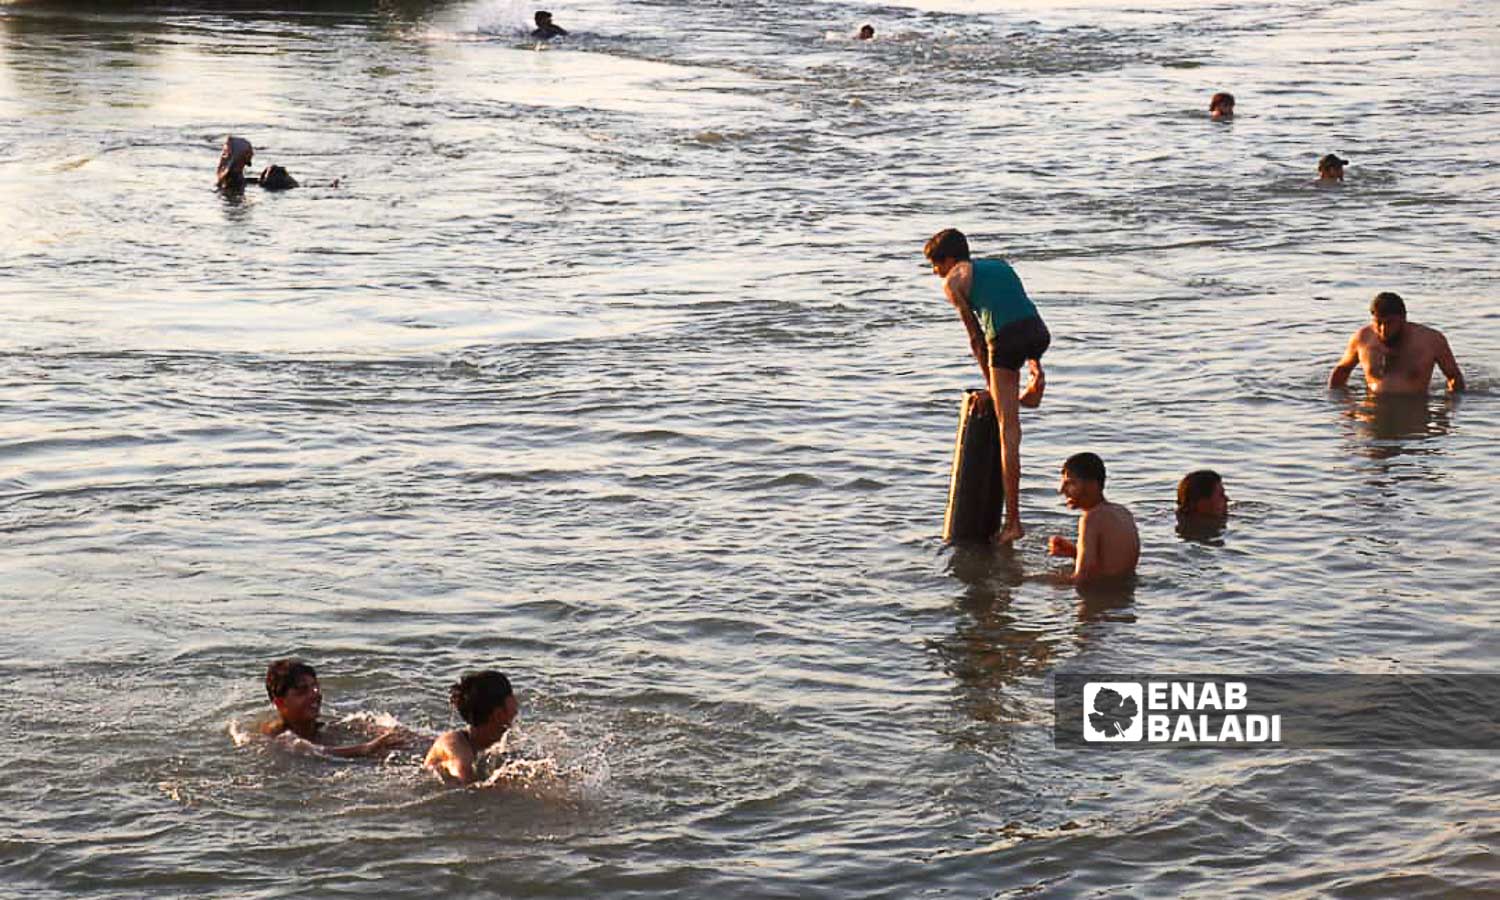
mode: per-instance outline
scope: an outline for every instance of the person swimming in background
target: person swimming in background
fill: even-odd
[[[872,24],[865,24],[860,29],[857,35],[857,40],[871,40],[875,38],[875,30]]]
[[[532,37],[542,40],[549,40],[555,37],[567,36],[568,31],[553,23],[552,18],[552,13],[547,11],[537,11],[534,15],[534,20],[536,27],[531,33]]]
[[[1083,452],[1069,457],[1062,466],[1059,490],[1069,508],[1081,510],[1075,542],[1056,534],[1048,540],[1049,555],[1074,558],[1074,571],[1065,579],[1075,584],[1133,575],[1140,555],[1139,535],[1132,515],[1126,507],[1106,500],[1103,492],[1106,476],[1104,463],[1095,453]]]
[[[465,673],[450,689],[450,703],[469,727],[444,733],[433,744],[426,755],[423,766],[434,771],[447,782],[468,785],[478,779],[477,764],[484,751],[502,738],[518,715],[518,703],[508,678],[497,670]]]
[[[1316,183],[1323,185],[1330,185],[1341,184],[1344,179],[1344,167],[1348,165],[1349,161],[1331,153],[1325,155],[1318,160],[1317,168],[1319,177]]]
[[[1228,499],[1224,489],[1222,477],[1213,470],[1204,469],[1190,472],[1181,479],[1177,487],[1176,511],[1179,519],[1190,519],[1202,521],[1221,521],[1228,517]]]
[[[1209,108],[1210,115],[1213,120],[1223,120],[1233,118],[1234,114],[1235,99],[1233,95],[1227,92],[1217,92],[1211,98]]]
[[[1449,393],[1465,390],[1465,380],[1445,336],[1435,328],[1407,321],[1404,300],[1395,292],[1380,292],[1370,305],[1371,323],[1360,328],[1351,336],[1343,356],[1329,375],[1328,389],[1344,389],[1355,365],[1362,366],[1368,392],[1372,394],[1427,394],[1433,369],[1439,367],[1446,379]]]
[[[242,192],[247,183],[256,183],[268,190],[284,190],[299,187],[298,183],[283,166],[274,165],[268,166],[257,177],[247,178],[244,174],[244,169],[253,160],[254,148],[246,138],[226,136],[217,168],[216,185],[219,190],[228,193]]]
[[[322,694],[316,672],[311,665],[298,658],[284,658],[272,662],[267,669],[265,683],[268,696],[277,713],[276,719],[262,726],[262,733],[273,738],[289,734],[315,745],[324,754],[337,757],[365,757],[379,755],[405,742],[407,735],[398,729],[386,730],[367,742],[340,746],[329,745],[319,715],[321,710]]]
[[[1004,522],[994,538],[997,543],[1010,544],[1025,534],[1019,515],[1021,432],[1018,407],[1037,408],[1045,391],[1045,376],[1040,359],[1050,345],[1051,335],[1012,267],[1002,259],[972,260],[965,234],[950,227],[932,236],[923,248],[934,274],[943,279],[944,294],[957,311],[968,333],[971,350],[985,378],[990,401],[999,421],[1002,478],[1004,482]],[[1030,371],[1030,382],[1019,394],[1019,370],[1024,363]]]
[[[247,181],[242,171],[253,160],[254,150],[248,139],[231,136],[226,136],[217,167],[216,186],[221,191],[242,191]]]

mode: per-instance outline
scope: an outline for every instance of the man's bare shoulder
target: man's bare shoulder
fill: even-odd
[[[432,765],[448,759],[460,759],[467,754],[469,747],[468,742],[462,739],[461,731],[455,730],[441,734],[433,743],[426,757],[425,764]]]
[[[1092,525],[1113,531],[1126,530],[1134,532],[1136,527],[1132,513],[1123,505],[1110,501],[1104,501],[1083,513],[1082,520],[1087,521]]]
[[[1408,323],[1407,327],[1412,329],[1415,333],[1425,345],[1437,346],[1446,340],[1442,332],[1436,328],[1418,323]]]

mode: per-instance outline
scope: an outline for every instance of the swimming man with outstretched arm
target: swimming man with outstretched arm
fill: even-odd
[[[322,695],[316,672],[310,664],[295,658],[285,658],[270,663],[266,675],[267,693],[277,713],[277,718],[262,727],[262,733],[272,737],[291,734],[316,746],[321,753],[337,757],[358,757],[375,756],[395,748],[406,740],[406,734],[397,729],[385,731],[368,741],[353,745],[336,746],[325,743],[327,736],[319,719]]]

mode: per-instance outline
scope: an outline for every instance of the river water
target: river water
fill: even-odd
[[[7,895],[837,897],[944,895],[1440,896],[1500,889],[1493,759],[1475,751],[1078,752],[1053,749],[1050,676],[1056,672],[1491,672],[1497,652],[1498,245],[1500,6],[1451,0],[859,4],[586,0],[551,9],[573,36],[544,49],[523,36],[530,6],[489,2],[182,7],[0,4],[0,677],[0,880]],[[919,254],[925,237],[950,224],[1014,263],[1053,330],[1046,403],[1023,418],[1027,536],[1014,553],[943,545],[939,537],[960,391],[979,382],[962,330]],[[293,653],[319,666],[329,719],[452,728],[445,688],[464,669],[502,667],[523,703],[512,746],[529,767],[485,790],[443,789],[403,757],[346,764],[291,755],[254,736],[266,662]],[[1415,319],[1444,329],[1470,382],[1467,395],[1385,405],[1324,390],[1327,371],[1379,290],[1402,292]],[[1110,497],[1134,509],[1145,547],[1134,591],[1087,598],[1046,578],[1045,535],[1074,528],[1055,491],[1058,464],[1081,448],[1105,457]],[[211,191],[218,145],[232,131],[308,186],[230,201]],[[1234,512],[1218,538],[1185,540],[1171,513],[1176,478],[1203,465],[1223,471]],[[1330,151],[1352,160],[1342,189],[1312,187],[1315,160]],[[1209,94],[1235,91],[1239,118],[1211,124]],[[878,40],[848,39],[867,20]]]

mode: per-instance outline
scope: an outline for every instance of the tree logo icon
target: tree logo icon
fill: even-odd
[[[1083,692],[1083,735],[1087,742],[1124,742],[1141,740],[1143,735],[1143,688],[1139,683],[1119,682],[1090,682],[1085,684]]]

